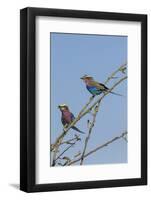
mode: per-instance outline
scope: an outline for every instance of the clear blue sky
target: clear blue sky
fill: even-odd
[[[109,75],[127,60],[127,36],[112,36],[94,35],[76,34],[50,33],[51,46],[50,44],[51,52],[50,66],[51,68],[51,126],[51,143],[53,143],[58,135],[62,132],[61,114],[57,107],[59,104],[66,103],[74,114],[76,116],[81,109],[89,99],[90,94],[86,89],[84,84],[80,78],[82,75],[87,74],[93,76],[98,81],[103,83]],[[92,149],[101,144],[120,134],[127,129],[127,81],[125,81],[113,91],[125,95],[125,98],[110,94],[104,99],[101,105],[101,110],[99,111],[93,132],[89,141],[87,152]],[[84,164],[122,163],[127,162],[127,144],[123,139],[117,141],[102,149],[85,159]],[[78,128],[87,133],[87,120],[92,118],[90,115],[86,115],[81,121],[76,124]],[[86,135],[81,135],[82,141],[76,145],[76,147],[71,149],[68,155],[71,156],[76,151],[80,150]],[[69,136],[67,138],[76,133],[74,130],[70,130]],[[115,79],[112,83],[107,85],[109,87],[116,81]]]

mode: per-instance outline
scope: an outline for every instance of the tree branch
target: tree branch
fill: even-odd
[[[70,145],[59,155],[58,156],[55,160],[55,162],[68,150],[76,144],[74,143],[73,143]]]
[[[84,161],[84,157],[88,143],[89,140],[91,135],[92,131],[93,128],[95,123],[96,117],[100,104],[100,101],[96,107],[95,107],[93,115],[93,119],[89,129],[88,136],[86,137],[83,151],[81,158],[80,166],[81,165],[82,165]]]
[[[104,97],[108,94],[118,85],[126,79],[127,79],[127,76],[126,76],[122,78],[117,82],[113,85],[113,87],[106,92],[96,101],[84,112],[82,113],[79,120],[89,112],[91,111],[94,106],[95,106],[100,102],[101,102]]]
[[[116,140],[120,140],[118,139],[125,137],[123,136],[127,135],[127,132],[122,133],[120,136],[117,136],[112,139],[101,145],[100,145],[94,149],[90,151],[86,154],[84,155],[84,159],[85,158],[94,153],[103,148],[116,141]],[[76,158],[78,159],[72,161],[67,164],[70,165],[71,165],[81,160],[81,156],[80,158]]]
[[[60,145],[66,144],[70,144],[70,142],[72,142],[77,141],[82,139],[77,135],[73,138],[65,141],[63,141]]]
[[[104,83],[106,85],[118,72],[122,71],[122,70],[126,65],[127,67],[127,62],[122,65],[110,75]]]
[[[92,130],[94,126],[96,118],[100,105],[101,101],[99,101],[97,106],[95,107],[98,109],[94,109],[93,120],[89,129],[88,135],[85,140],[85,143],[83,151],[81,158],[80,166],[81,164],[82,166],[84,159],[84,157],[88,143],[88,142],[90,138],[90,136],[92,132]],[[123,67],[127,64],[123,64],[125,65],[122,65],[115,71],[111,74],[105,82],[105,86],[106,85],[108,81],[114,77],[116,73],[117,73],[123,69]]]
[[[53,161],[52,166],[54,166],[55,165],[56,155],[58,151],[60,144],[61,144],[64,137],[70,129],[73,126],[84,116],[89,112],[90,112],[93,107],[96,106],[97,103],[100,104],[101,100],[108,94],[119,84],[128,77],[126,75],[125,77],[121,79],[115,84],[114,85],[110,90],[102,95],[100,99],[95,102],[92,106],[85,111],[85,109],[89,106],[93,99],[93,97],[90,97],[89,101],[88,102],[82,109],[79,113],[79,114],[72,123],[68,126],[66,130],[64,130],[58,138],[57,138],[55,143],[51,145],[51,151],[54,151],[53,157]],[[117,72],[121,71],[121,69],[127,64],[120,66],[116,71],[112,73],[110,77],[107,79],[105,83],[107,83]]]

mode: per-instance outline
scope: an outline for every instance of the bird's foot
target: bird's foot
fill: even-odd
[[[68,124],[65,124],[63,128],[65,128],[65,130],[68,126]]]
[[[92,95],[90,98],[90,100],[94,100],[93,99],[95,96],[96,95]]]

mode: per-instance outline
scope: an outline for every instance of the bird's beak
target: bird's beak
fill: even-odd
[[[64,110],[66,108],[63,106],[59,105],[58,108],[60,110]]]

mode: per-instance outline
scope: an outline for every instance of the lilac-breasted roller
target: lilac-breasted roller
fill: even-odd
[[[60,110],[62,114],[61,119],[61,123],[62,121],[63,126],[67,128],[69,124],[70,125],[72,123],[75,118],[73,114],[73,113],[70,112],[69,107],[65,104],[60,104],[58,107]],[[77,128],[78,127],[73,126],[71,128],[79,132],[79,133],[86,134]]]
[[[86,75],[85,75],[82,77],[81,78],[84,82],[86,85],[87,90],[93,95],[93,97],[97,95],[99,95],[103,92],[105,92],[109,91],[109,88],[105,86],[105,85],[94,80],[93,77]],[[115,93],[111,91],[109,92],[111,93],[119,96],[123,96],[122,95]]]

